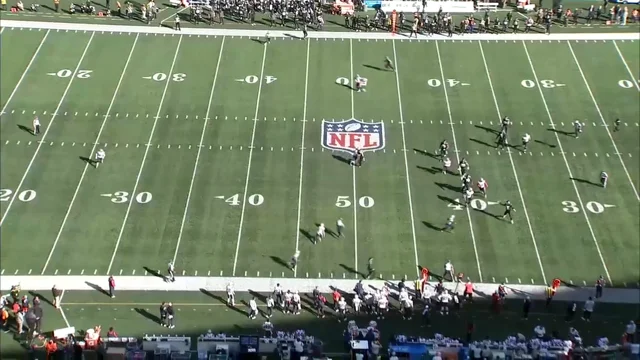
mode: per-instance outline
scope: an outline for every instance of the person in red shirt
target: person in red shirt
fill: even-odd
[[[559,288],[561,284],[561,280],[557,278],[555,278],[552,283],[552,287],[555,291],[556,290]]]
[[[472,282],[469,279],[465,285],[464,293],[463,297],[469,301],[473,301],[472,300],[474,289]]]
[[[108,331],[107,336],[109,338],[117,338],[118,336],[117,332],[115,331],[113,327],[110,327]]]
[[[46,356],[47,360],[50,360],[55,359],[55,356],[58,349],[57,345],[53,340],[49,340],[45,346],[46,353],[47,355]]]
[[[334,310],[338,310],[338,303],[341,297],[341,296],[340,292],[336,289],[335,289],[332,295],[333,299],[334,306]]]
[[[496,314],[499,314],[501,309],[500,298],[498,291],[495,291],[492,296],[492,301],[493,309]]]

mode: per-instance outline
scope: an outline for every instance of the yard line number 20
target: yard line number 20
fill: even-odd
[[[24,190],[17,194],[17,199],[23,202],[29,202],[35,199],[36,197],[36,191],[32,190]],[[7,189],[0,189],[0,201],[5,202],[6,202],[11,200],[11,196],[14,192],[13,190]]]

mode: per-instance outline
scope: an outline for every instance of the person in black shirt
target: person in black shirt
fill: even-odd
[[[159,309],[160,313],[160,324],[165,327],[168,325],[166,325],[167,313],[167,307],[165,302],[162,302]]]
[[[511,223],[512,224],[514,223],[512,215],[512,212],[515,212],[515,210],[509,200],[507,200],[504,204],[505,210],[503,214],[502,219],[504,219],[508,216]]]
[[[528,319],[531,307],[531,301],[529,296],[528,295],[524,301],[523,308],[523,319]]]

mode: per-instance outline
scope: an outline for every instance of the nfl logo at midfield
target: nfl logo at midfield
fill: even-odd
[[[383,149],[385,145],[385,131],[383,122],[373,123],[368,123],[360,121],[356,119],[350,119],[345,121],[335,122],[323,121],[322,126],[322,146],[327,149],[352,152],[359,148],[362,151],[371,151]]]

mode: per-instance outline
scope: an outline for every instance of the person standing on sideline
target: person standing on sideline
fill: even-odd
[[[523,319],[527,320],[531,309],[531,300],[529,296],[527,296],[524,301],[523,308]]]
[[[633,343],[635,339],[636,329],[636,325],[635,323],[632,319],[627,325],[626,327],[625,334],[626,341],[629,343]]]
[[[565,319],[566,322],[568,322],[572,321],[575,315],[577,309],[577,305],[574,301],[573,303],[569,304],[567,308]]]
[[[367,272],[366,279],[370,279],[374,274],[375,272],[375,270],[373,266],[373,257],[371,257],[368,259],[367,268]]]
[[[344,230],[345,226],[342,218],[339,218],[337,221],[336,225],[338,237],[344,237]]]
[[[602,297],[603,295],[603,290],[605,283],[605,281],[602,275],[597,279],[595,286],[596,287],[596,291],[595,298],[598,299]]]
[[[167,325],[166,321],[167,319],[167,306],[165,302],[162,302],[159,309],[160,315],[160,325],[164,327],[168,326]]]
[[[269,295],[266,300],[266,305],[267,309],[266,314],[266,318],[269,319],[271,318],[273,313],[273,309],[275,305],[275,302],[272,296],[273,295]]]
[[[177,31],[181,31],[180,16],[176,14],[174,22],[175,24],[174,29]]]
[[[173,304],[170,302],[169,302],[166,307],[167,319],[167,327],[172,329],[175,328],[174,319],[174,314]]]
[[[115,280],[111,274],[108,279],[109,292],[109,296],[112,298],[115,298]]]
[[[166,280],[168,281],[175,282],[175,268],[173,260],[168,263],[168,277]]]
[[[592,297],[589,297],[587,301],[586,301],[584,305],[584,309],[583,313],[582,320],[589,322],[592,314],[594,310],[595,304]]]
[[[470,302],[472,302],[472,299],[474,291],[473,283],[472,283],[469,279],[465,285],[463,297],[469,301]]]
[[[445,263],[444,268],[443,280],[447,280],[447,276],[449,279],[449,281],[454,281],[454,267],[450,260],[449,260]]]
[[[56,309],[59,309],[62,295],[62,290],[58,289],[56,285],[54,285],[52,289],[52,294],[54,301],[54,303],[53,304]]]
[[[249,302],[249,313],[248,315],[249,319],[253,319],[252,320],[257,318],[258,312],[257,302],[256,301],[254,296]]]
[[[40,127],[41,125],[38,117],[35,117],[33,121],[33,135],[36,136],[40,134]]]

